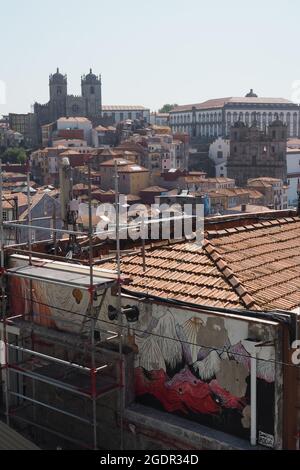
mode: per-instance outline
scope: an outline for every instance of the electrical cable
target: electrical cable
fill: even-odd
[[[217,348],[212,346],[208,346],[193,342],[170,337],[156,333],[134,327],[130,325],[132,331],[137,332],[143,334],[147,333],[151,336],[157,337],[161,339],[175,341],[186,344],[190,346],[196,346],[200,348],[206,349],[210,351],[216,351],[220,356],[224,353],[231,354],[226,347],[221,348]],[[264,362],[293,367],[300,368],[300,365],[269,359],[259,359],[253,356],[235,352],[233,355],[243,357],[249,359],[253,358]],[[86,317],[86,315],[77,312],[73,312],[65,309],[61,307],[57,307],[49,304],[44,303],[34,300],[31,301],[34,303],[44,306],[59,310],[63,312],[70,313],[77,315],[81,317]],[[116,324],[108,320],[100,319],[97,321],[105,323],[110,325],[117,326]],[[31,300],[22,296],[18,296],[14,295],[13,297],[29,301]],[[49,318],[54,317],[50,313]],[[198,306],[198,308],[202,308],[202,306]],[[212,307],[210,308],[215,311]],[[6,319],[9,320],[9,317]]]

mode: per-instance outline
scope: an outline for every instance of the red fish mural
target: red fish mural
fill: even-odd
[[[167,412],[181,412],[185,414],[190,412],[204,414],[216,414],[221,413],[223,407],[234,408],[240,411],[245,405],[241,400],[231,395],[230,393],[223,389],[214,380],[209,384],[202,381],[193,375],[189,368],[185,368],[171,379],[167,375],[163,369],[148,372],[146,377],[143,368],[135,368],[135,388],[137,396],[141,396],[147,394],[154,396],[162,405]]]

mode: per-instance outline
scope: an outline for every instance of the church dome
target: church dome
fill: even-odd
[[[59,84],[65,84],[66,80],[66,76],[62,75],[59,71],[59,68],[57,68],[57,72],[51,75],[50,76],[50,80],[52,83]]]
[[[94,74],[93,73],[91,68],[88,75],[83,76],[83,81],[87,82],[85,83],[93,84],[98,82],[98,79],[96,75]]]

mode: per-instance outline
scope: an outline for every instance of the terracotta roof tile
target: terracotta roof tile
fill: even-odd
[[[292,310],[300,305],[300,220],[297,216],[269,221],[265,220],[255,224],[241,227],[228,231],[223,230],[208,232],[209,238],[205,240],[201,248],[193,242],[182,242],[158,247],[154,245],[146,251],[146,269],[144,273],[142,257],[140,252],[132,256],[125,256],[122,260],[122,271],[133,279],[129,289],[159,296],[205,305],[232,308],[245,308],[259,310],[282,309]],[[113,270],[114,264],[110,261],[103,266]]]

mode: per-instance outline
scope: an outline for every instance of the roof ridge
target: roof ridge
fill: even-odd
[[[252,308],[254,307],[259,308],[252,296],[250,295],[245,287],[234,273],[217,249],[209,240],[205,239],[202,246],[203,249],[222,275],[227,283],[231,286],[246,308]]]
[[[229,234],[239,233],[241,232],[257,230],[263,228],[262,226],[269,227],[279,226],[296,222],[299,222],[300,220],[298,217],[280,217],[282,218],[266,219],[262,219],[255,222],[240,226],[234,227],[223,228],[211,230],[206,230],[207,239],[211,239],[217,237],[219,238],[223,236],[227,236]]]

